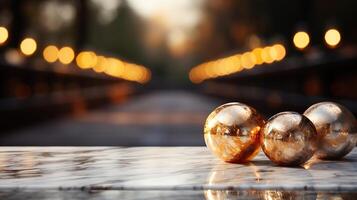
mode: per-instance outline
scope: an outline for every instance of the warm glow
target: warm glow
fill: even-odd
[[[13,49],[11,48],[7,50],[4,55],[5,60],[9,63],[13,65],[20,65],[24,63],[24,58],[22,54],[16,49]]]
[[[97,61],[94,67],[93,68],[94,71],[99,73],[104,72],[108,63],[107,64],[107,59],[103,56],[97,56]]]
[[[217,77],[219,76],[223,76],[225,73],[225,68],[224,70],[225,66],[223,64],[225,63],[221,61],[224,59],[219,59],[219,60],[212,62],[208,63],[208,65],[204,68],[208,69],[204,72],[209,73],[210,73],[208,77],[211,78]]]
[[[140,68],[140,72],[139,79],[136,81],[143,84],[143,83],[147,83],[151,78],[151,74],[150,70],[146,69],[146,68],[141,66]]]
[[[264,62],[269,64],[273,62],[275,60],[271,57],[270,53],[271,55],[270,49],[273,47],[267,47],[263,48],[261,55]]]
[[[309,35],[305,32],[301,31],[299,32],[298,32],[294,35],[293,40],[295,46],[300,49],[303,49],[307,47],[310,41]]]
[[[146,69],[145,72],[142,82],[143,83],[148,83],[146,82],[150,81],[151,77],[151,73],[150,70]]]
[[[241,63],[244,68],[249,69],[253,68],[256,62],[256,59],[253,53],[247,52],[245,53],[241,56]]]
[[[30,55],[31,55],[36,51],[37,47],[36,41],[32,38],[27,38],[23,40],[20,45],[21,52],[25,55],[29,56]]]
[[[108,58],[107,61],[107,66],[105,70],[105,73],[112,76],[117,77],[121,77],[124,71],[124,64],[121,60],[113,58]]]
[[[341,40],[341,36],[338,30],[334,29],[329,29],[325,34],[324,39],[325,37],[325,41],[329,46],[334,47],[339,44],[340,40]]]
[[[57,47],[52,45],[50,45],[46,47],[43,52],[43,57],[47,62],[51,63],[55,62],[58,58],[58,55],[59,51]]]
[[[151,71],[142,66],[133,63],[129,63],[113,58],[108,58],[107,61],[107,67],[105,71],[106,74],[116,77],[121,78],[126,80],[133,81],[140,83],[145,83],[149,81],[151,77]]]
[[[205,75],[205,77],[209,78],[216,77],[220,74],[220,60],[217,60],[217,61],[205,63],[201,68],[201,72],[199,72]]]
[[[72,48],[68,47],[64,47],[60,49],[58,58],[60,62],[64,64],[68,64],[72,62],[74,58],[74,52]]]
[[[130,81],[134,81],[140,83],[145,83],[149,81],[151,77],[151,73],[150,70],[142,66],[136,64],[130,63],[125,62],[116,58],[110,58],[102,56],[97,56],[94,52],[88,51],[83,51],[77,55],[76,60],[78,66],[83,69],[93,68],[94,71],[98,73],[104,72],[105,74],[113,77],[118,78],[124,79]]]
[[[76,58],[76,62],[79,68],[86,69],[94,67],[97,63],[97,57],[95,53],[90,51],[85,51],[80,53],[79,53]]]
[[[251,51],[246,52],[242,54],[238,54],[224,58],[219,59],[201,64],[191,69],[189,73],[189,79],[194,83],[199,83],[205,80],[228,75],[239,72],[243,69],[251,69],[256,66],[265,63],[269,64],[275,61],[279,61],[283,59],[286,55],[286,51],[284,46],[280,44],[275,44],[275,45],[262,48],[256,48]]]
[[[0,44],[3,44],[8,38],[8,30],[4,27],[0,27]]]
[[[204,63],[192,69],[189,73],[189,78],[192,82],[197,83],[198,83],[206,79],[214,78],[216,77],[229,75],[237,72],[242,70],[243,68],[242,67],[245,60],[241,62],[241,58],[242,59],[240,55],[235,55],[221,59]],[[254,61],[254,56],[248,56],[248,62],[250,62]]]
[[[196,83],[200,83],[201,81],[198,76],[194,68],[193,70],[191,70],[189,74],[189,79],[192,81],[190,82]]]
[[[129,80],[134,81],[136,81],[140,79],[141,72],[139,68],[135,65],[130,63],[125,63],[126,69],[123,74],[122,77]]]
[[[235,55],[227,58],[223,59],[224,67],[224,71],[225,69],[224,75],[228,75],[236,72],[242,70],[239,56]]]
[[[180,47],[179,49],[174,49],[174,53],[179,50],[179,53],[181,53],[182,44],[181,41],[183,41],[190,37],[192,32],[195,32],[197,25],[201,22],[203,15],[203,7],[204,1],[180,0],[152,0],[148,1],[138,0],[131,0],[127,2],[132,9],[136,13],[145,20],[153,27],[155,27],[155,33],[164,33],[160,36],[165,38],[162,38],[167,41],[167,44],[171,50],[173,42],[170,38],[173,34],[177,37],[177,32],[180,32]],[[174,47],[177,48],[177,44],[175,41]]]
[[[274,60],[278,61],[282,60],[285,56],[286,55],[286,51],[284,46],[280,44],[277,44],[273,46],[268,50],[270,51],[270,55]]]
[[[257,48],[252,51],[252,52],[254,55],[256,59],[256,64],[258,65],[263,64],[264,61],[262,57],[262,53],[263,49],[261,48]]]

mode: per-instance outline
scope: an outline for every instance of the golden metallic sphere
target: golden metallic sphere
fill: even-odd
[[[303,114],[307,117],[312,121],[316,128],[319,137],[318,144],[318,148],[316,154],[320,159],[337,159],[341,158],[350,152],[356,145],[357,137],[357,133],[356,120],[352,113],[348,109],[343,106],[336,103],[330,102],[322,102],[313,105],[306,110]]]
[[[310,159],[314,154],[316,149],[317,133],[315,128],[312,122],[306,117],[298,113],[294,112],[283,112],[277,114],[270,118],[264,127],[262,131],[263,137],[263,141],[262,148],[264,152],[269,159],[275,163],[279,165],[299,165],[304,163]]]
[[[254,109],[244,104],[237,102],[225,104],[215,109],[207,118],[204,128],[204,136],[206,144],[211,151],[218,157],[226,162],[239,163],[246,162],[252,159],[259,151],[261,143],[261,129],[265,122],[261,115]]]

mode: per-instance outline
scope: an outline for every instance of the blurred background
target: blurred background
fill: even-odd
[[[110,145],[139,146],[204,145],[202,129],[206,117],[213,109],[221,104],[233,101],[239,101],[255,107],[267,118],[278,112],[288,110],[303,112],[309,105],[321,101],[335,101],[344,105],[357,115],[357,46],[356,1],[340,0],[295,0],[289,1],[233,0],[41,0],[1,0],[0,8],[0,145]]]

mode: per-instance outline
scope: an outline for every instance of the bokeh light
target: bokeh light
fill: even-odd
[[[249,52],[244,53],[241,57],[241,63],[244,68],[249,69],[253,68],[255,64],[256,60],[254,54]]]
[[[31,55],[35,52],[37,48],[37,44],[35,40],[32,38],[26,38],[21,42],[20,47],[22,53],[27,56]]]
[[[341,37],[341,36],[338,30],[334,29],[328,29],[330,30],[326,31],[324,38],[326,43],[331,47],[335,47],[336,46],[340,43]]]
[[[57,47],[53,45],[50,45],[46,47],[43,52],[43,57],[47,62],[52,63],[56,62],[56,61],[58,58],[59,51]]]
[[[78,54],[76,58],[76,62],[79,68],[86,69],[91,68],[95,66],[97,62],[97,57],[95,53],[91,51],[83,51]]]
[[[82,69],[87,69],[92,68],[94,72],[100,73],[104,72],[107,75],[112,77],[119,78],[140,83],[144,83],[148,82],[151,78],[151,74],[150,70],[142,66],[136,64],[130,63],[125,62],[119,59],[111,57],[99,56],[95,52],[89,51],[83,51],[78,54],[76,58],[76,62],[78,66]]]
[[[274,62],[274,60],[271,55],[271,50],[269,50],[273,47],[266,47],[264,48],[263,49],[261,55],[264,62],[265,63],[269,64],[273,62]]]
[[[239,72],[244,69],[248,70],[253,68],[264,63],[269,64],[275,61],[280,61],[285,58],[286,54],[286,48],[281,44],[275,44],[275,45],[262,48],[259,47],[254,49],[251,51],[244,52],[243,54],[238,54],[224,58],[219,59],[201,64],[191,69],[189,73],[189,79],[194,83],[199,83],[205,80],[232,74]]]
[[[13,65],[20,65],[24,63],[24,58],[23,54],[22,54],[16,49],[11,48],[9,49],[5,52],[4,57],[6,61],[7,62]]]
[[[285,57],[286,53],[285,47],[284,46],[280,44],[275,44],[277,45],[273,45],[270,49],[270,54],[272,58],[276,61],[280,61],[281,60]]]
[[[94,71],[98,73],[104,72],[108,63],[107,64],[107,59],[103,56],[97,56],[97,61],[93,68]]]
[[[262,53],[263,49],[261,48],[255,48],[252,52],[254,55],[256,59],[256,64],[258,65],[263,64],[264,61],[262,57]]]
[[[113,58],[107,58],[107,66],[105,70],[105,73],[111,76],[117,77],[120,78],[124,71],[124,64],[121,60]]]
[[[62,64],[68,64],[72,62],[74,58],[75,54],[74,55],[74,50],[70,47],[64,47],[59,50],[58,58],[59,60]]]
[[[293,38],[293,42],[296,47],[300,49],[303,49],[307,47],[310,41],[310,39],[308,33],[301,31],[295,34]]]
[[[0,27],[0,45],[6,42],[8,38],[8,30],[4,27]]]

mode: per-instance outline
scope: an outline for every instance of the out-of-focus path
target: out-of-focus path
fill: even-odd
[[[205,119],[212,109],[218,106],[222,102],[199,95],[182,91],[160,91],[136,97],[122,104],[105,107],[101,109],[88,112],[82,116],[78,117],[70,117],[40,124],[21,130],[1,134],[0,139],[0,145],[109,145],[140,146],[152,145],[157,146],[184,145],[204,145],[202,132]]]

